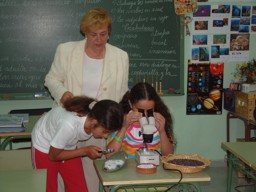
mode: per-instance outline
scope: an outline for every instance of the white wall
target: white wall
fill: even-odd
[[[224,159],[225,153],[221,148],[221,142],[226,142],[226,112],[223,108],[223,115],[186,115],[186,95],[182,96],[167,96],[162,98],[170,108],[173,115],[174,121],[174,132],[177,139],[178,145],[177,143],[176,153],[181,153],[190,154],[195,153],[211,159],[212,160],[220,160]],[[21,101],[0,101],[0,114],[8,113],[12,109],[27,108],[52,107],[52,100],[37,100],[31,101],[23,100]],[[235,141],[237,137],[244,137],[244,130],[243,123],[238,120],[232,120],[231,125],[231,141]],[[225,63],[224,72],[224,87],[228,87],[229,84],[232,78],[231,72],[233,71],[236,62],[229,62]],[[256,52],[256,34],[251,35],[250,54],[250,59],[255,58]],[[186,35],[185,40],[185,57],[184,61],[186,62],[190,57],[189,52],[190,54],[190,37]],[[187,69],[187,63],[185,63],[185,72],[184,76],[185,82],[184,84],[186,93]],[[255,0],[250,2],[252,2],[256,5]]]

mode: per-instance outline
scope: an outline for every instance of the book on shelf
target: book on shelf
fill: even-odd
[[[6,133],[21,132],[25,132],[25,127],[0,127],[0,133]]]
[[[241,92],[242,91],[247,93],[248,92],[255,92],[256,90],[256,83],[243,83],[241,88]]]
[[[235,91],[240,91],[241,89],[241,85],[243,84],[239,83],[231,82],[229,85],[229,89]]]
[[[23,123],[28,123],[29,121],[29,113],[17,113],[13,114],[8,114],[11,115],[18,117],[22,117],[23,119]]]
[[[2,114],[4,115],[0,115],[0,127],[7,128],[9,127],[10,128],[24,127],[24,118],[26,117],[14,114]]]
[[[253,92],[256,91],[256,83],[241,83],[231,82],[229,85],[229,89],[235,91],[249,92]]]

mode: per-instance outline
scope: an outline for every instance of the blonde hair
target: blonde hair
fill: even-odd
[[[91,9],[85,13],[81,20],[80,25],[80,31],[84,34],[85,34],[91,31],[92,27],[96,27],[98,29],[104,26],[107,26],[108,28],[108,32],[110,33],[112,29],[112,19],[108,12],[101,8],[97,7],[92,9]]]

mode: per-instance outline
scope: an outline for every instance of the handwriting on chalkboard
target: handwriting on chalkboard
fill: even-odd
[[[113,21],[113,26],[110,38],[110,43],[127,51],[130,59],[129,85],[132,85],[139,81],[147,81],[151,83],[158,81],[163,82],[163,88],[167,93],[169,88],[182,89],[181,84],[181,80],[183,76],[183,70],[181,66],[182,54],[180,51],[181,39],[181,33],[179,17],[175,13],[172,0],[115,0],[109,1],[95,0],[7,0],[0,2],[1,13],[0,16],[0,89],[1,93],[32,93],[45,91],[44,82],[45,76],[49,70],[58,44],[63,42],[80,40],[84,38],[79,31],[80,20],[85,11],[93,7],[99,6],[106,9],[111,13]]]
[[[167,90],[170,88],[180,89],[180,84],[179,80],[181,77],[180,58],[181,60],[180,45],[180,36],[179,21],[178,17],[172,15],[171,1],[165,0],[167,1],[153,0],[146,1],[140,0],[142,1],[118,1],[111,10],[114,16],[113,17],[114,22],[118,28],[116,31],[121,31],[111,35],[111,40],[118,46],[129,52],[130,60],[130,68],[129,81],[131,85],[139,81],[147,81],[153,84],[157,81],[163,81],[163,89]]]

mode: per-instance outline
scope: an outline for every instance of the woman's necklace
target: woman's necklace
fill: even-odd
[[[97,59],[103,59],[105,55],[105,48],[101,49],[103,50],[96,51],[88,47],[85,47],[85,52],[90,58]]]

